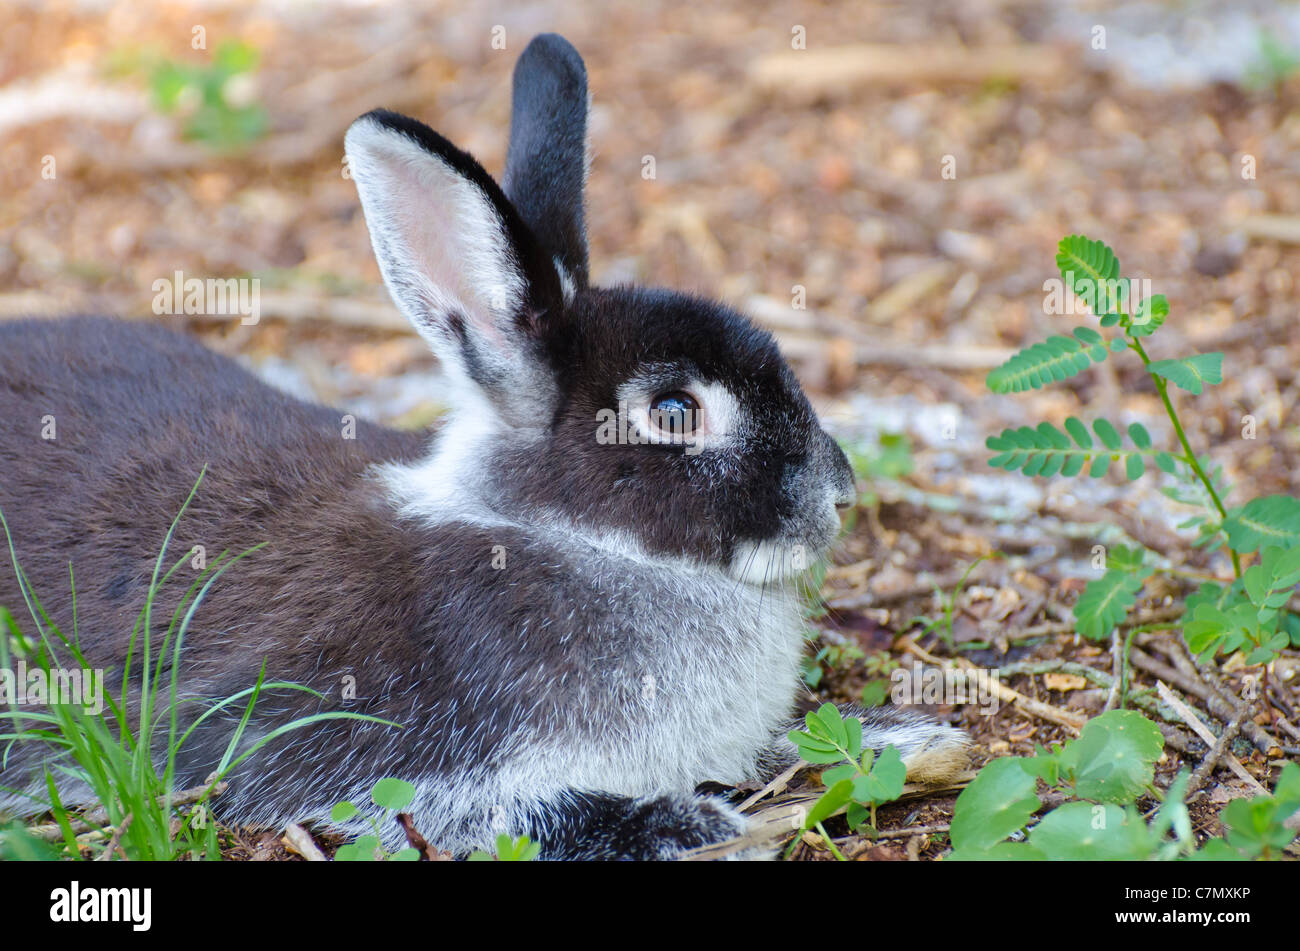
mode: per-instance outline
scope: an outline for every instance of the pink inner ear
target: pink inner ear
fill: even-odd
[[[442,329],[451,311],[462,312],[481,342],[501,351],[510,346],[502,330],[523,295],[523,280],[513,262],[502,225],[494,207],[480,189],[441,160],[398,136],[398,141],[383,142],[384,147],[369,150],[372,197],[397,265],[404,273],[394,274],[416,294],[415,304]]]

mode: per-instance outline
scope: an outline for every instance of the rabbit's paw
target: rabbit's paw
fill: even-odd
[[[747,830],[747,819],[723,800],[708,796],[685,795],[638,799],[608,795],[573,792],[534,811],[529,833],[543,844],[542,856],[553,859],[658,861],[679,859],[692,849],[724,842],[742,835]]]
[[[717,844],[740,836],[747,830],[746,818],[721,798],[699,796],[695,797],[667,797],[651,801],[645,809],[645,835],[640,844],[644,853],[641,857],[658,860],[673,860],[698,847]]]

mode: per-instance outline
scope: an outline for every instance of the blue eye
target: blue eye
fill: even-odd
[[[650,403],[650,417],[662,432],[672,435],[683,436],[693,434],[701,422],[701,412],[699,402],[689,394],[683,391],[673,391],[656,396]]]

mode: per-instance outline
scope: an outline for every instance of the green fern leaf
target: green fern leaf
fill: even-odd
[[[1272,495],[1254,499],[1240,507],[1230,510],[1223,523],[1223,528],[1227,535],[1229,548],[1240,553],[1248,553],[1268,545],[1289,548],[1300,545],[1300,499],[1284,495]]]
[[[1204,383],[1217,384],[1223,382],[1222,367],[1223,353],[1213,352],[1185,358],[1152,362],[1147,368],[1150,373],[1166,379],[1183,389],[1195,395],[1200,395]]]
[[[1074,416],[1065,420],[1065,433],[1046,421],[1035,428],[1004,429],[1002,433],[986,439],[986,447],[996,453],[988,460],[991,466],[1011,471],[1019,470],[1028,476],[1078,475],[1088,465],[1091,477],[1098,478],[1105,474],[1112,461],[1123,458],[1128,479],[1136,479],[1146,471],[1146,456],[1168,455],[1152,448],[1150,436],[1140,424],[1132,424],[1128,430],[1136,448],[1124,448],[1121,435],[1110,422],[1104,419],[1097,419],[1092,426],[1102,444],[1096,447],[1085,425]]]
[[[1065,420],[1065,426],[1067,431],[1079,447],[1084,449],[1088,449],[1092,448],[1093,443],[1086,427],[1082,422],[1075,417],[1071,416]]]
[[[1076,328],[1071,337],[1055,335],[1042,342],[1026,348],[989,373],[986,382],[989,389],[996,393],[1011,393],[1043,387],[1052,382],[1063,380],[1082,372],[1095,362],[1104,360],[1108,352],[1099,334],[1086,328]]]
[[[1071,449],[1071,444],[1069,438],[1063,433],[1047,422],[1041,422],[1036,430],[1038,436],[1057,449]]]
[[[1165,295],[1154,295],[1140,302],[1130,322],[1129,333],[1135,337],[1148,336],[1153,333],[1163,324],[1169,312],[1169,305]]]
[[[1119,299],[1120,262],[1112,250],[1102,242],[1089,239],[1081,235],[1071,235],[1062,239],[1058,246],[1056,262],[1064,280],[1098,317],[1104,318],[1115,313],[1122,303]]]
[[[1104,418],[1099,418],[1093,423],[1093,428],[1105,447],[1111,450],[1118,450],[1122,444],[1120,436],[1112,424]]]

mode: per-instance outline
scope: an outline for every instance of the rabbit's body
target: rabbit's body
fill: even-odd
[[[288,398],[182,335],[99,319],[0,326],[0,503],[31,586],[64,632],[73,630],[66,566],[75,567],[77,632],[91,662],[119,672],[166,531],[205,465],[203,483],[177,528],[167,563],[201,545],[209,558],[263,544],[214,583],[194,616],[181,661],[184,694],[217,699],[252,686],[265,660],[267,679],[302,683],[325,697],[277,689],[258,701],[246,744],[307,713],[350,710],[402,726],[335,718],[278,737],[237,769],[216,808],[224,818],[248,822],[324,821],[340,799],[364,804],[375,780],[390,775],[415,783],[414,823],[432,843],[460,852],[491,845],[497,832],[532,834],[552,857],[666,857],[740,832],[745,821],[720,800],[693,795],[698,783],[751,780],[792,761],[789,728],[804,632],[792,577],[831,545],[854,488],[846,459],[818,422],[771,337],[726,308],[671,292],[588,287],[581,195],[585,164],[585,76],[576,53],[559,37],[538,38],[519,62],[505,194],[471,158],[413,120],[377,111],[355,122],[346,146],[382,271],[397,304],[436,350],[458,388],[452,414],[435,436],[398,433]],[[941,779],[964,763],[965,736],[912,713],[884,710],[864,714],[867,744],[896,743],[918,774]],[[234,722],[213,717],[181,752],[178,783],[199,784],[220,759]],[[41,747],[20,744],[0,784],[27,783]],[[152,614],[165,621],[192,579],[183,575],[164,588]],[[13,572],[0,570],[0,605],[23,603]]]
[[[231,568],[205,596],[185,652],[185,694],[221,698],[255,683],[264,656],[269,680],[294,680],[335,699],[354,676],[356,701],[330,705],[402,723],[404,730],[342,720],[295,733],[241,772],[219,806],[250,821],[279,824],[307,817],[322,819],[343,798],[365,803],[372,779],[392,774],[417,784],[416,824],[433,841],[458,851],[491,846],[492,827],[517,828],[537,803],[559,802],[574,789],[624,796],[688,795],[703,778],[736,783],[748,777],[791,708],[803,643],[797,603],[788,591],[750,585],[686,559],[648,553],[627,533],[592,534],[568,525],[520,523],[470,489],[483,479],[472,451],[436,451],[426,460],[424,437],[359,423],[354,441],[341,439],[342,413],[293,401],[187,337],[112,320],[18,321],[0,328],[1,510],[6,513],[27,578],[61,630],[73,631],[67,565],[74,563],[81,647],[94,665],[121,668],[126,637],[143,605],[158,549],[200,470],[207,468],[199,495],[177,527],[169,563],[198,544],[213,555],[266,540],[268,546]],[[182,751],[183,782],[199,783],[220,757],[231,727],[226,719]],[[250,739],[322,706],[290,692],[267,697]],[[431,499],[394,492],[394,486],[426,482],[463,488]],[[22,604],[14,574],[0,574],[0,604]],[[169,617],[179,590],[166,587],[154,615]],[[55,420],[55,439],[33,439],[48,415]],[[339,751],[328,762],[302,752],[322,747]],[[443,683],[447,693],[430,705],[428,696]]]

